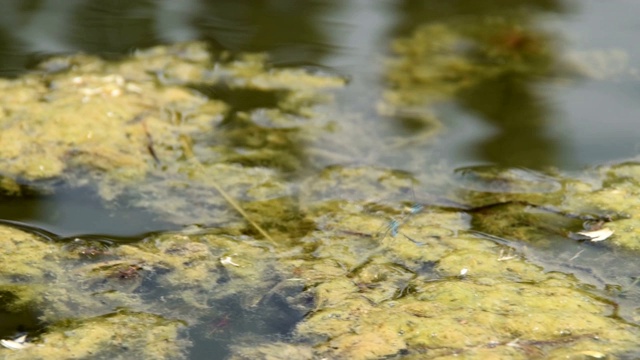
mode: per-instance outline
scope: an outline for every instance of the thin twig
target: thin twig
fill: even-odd
[[[224,199],[228,203],[252,226],[266,239],[275,246],[277,245],[273,238],[259,225],[253,221],[240,205],[214,180],[211,178],[206,179]],[[188,135],[181,134],[177,137],[182,147],[184,158],[193,162],[201,173],[203,173],[207,170],[205,168],[195,155],[192,148],[192,140]],[[173,124],[179,126],[182,121],[180,113],[169,110]]]
[[[253,221],[250,217],[244,210],[217,182],[211,178],[206,179],[225,200],[228,203],[252,226],[266,239],[275,246],[277,246],[277,244],[274,240],[260,225]],[[201,173],[203,173],[207,170],[204,167],[194,154],[191,148],[191,141],[184,136],[180,136],[180,141],[181,141],[185,157],[193,162],[197,166]]]
[[[266,239],[272,243],[273,245],[277,245],[273,239],[262,227],[252,220],[249,216],[239,204],[221,187],[212,179],[208,179],[208,181],[211,181],[211,184],[226,201],[250,224]],[[203,171],[204,169],[198,160],[195,164],[198,164]]]

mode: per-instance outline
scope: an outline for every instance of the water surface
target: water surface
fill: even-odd
[[[277,168],[279,176],[304,189],[305,181],[321,175],[333,166],[366,167],[398,170],[416,178],[393,198],[379,201],[395,209],[401,204],[423,199],[458,210],[469,209],[445,199],[454,187],[456,170],[488,166],[559,174],[581,174],[582,169],[636,159],[639,151],[637,124],[640,108],[636,99],[640,53],[637,47],[640,5],[627,1],[605,4],[596,0],[480,1],[476,0],[442,1],[212,1],[29,1],[0,3],[0,75],[12,79],[32,71],[38,62],[53,55],[83,52],[117,61],[140,49],[160,44],[197,40],[206,40],[214,53],[266,52],[275,68],[291,67],[348,78],[348,86],[332,93],[338,106],[326,108],[335,148],[329,156],[305,153],[312,140],[304,139],[294,145],[294,166]],[[125,203],[103,203],[92,190],[59,188],[53,195],[40,194],[23,198],[4,197],[0,206],[0,217],[36,226],[65,238],[85,234],[98,234],[119,239],[134,239],[152,231],[173,230],[192,224],[171,224]],[[427,85],[403,86],[397,62],[409,59],[411,52],[398,50],[399,40],[419,45],[421,30],[429,34],[440,25],[463,33],[473,26],[481,29],[457,50],[460,54],[473,53],[478,44],[492,44],[514,56],[533,57],[528,71],[513,70],[493,77],[487,76],[434,100]],[[232,303],[216,303],[224,310],[194,331],[193,358],[206,358],[209,351],[229,351],[224,345],[230,333],[255,333],[286,337],[302,315],[272,297],[266,303],[273,317],[244,311]],[[587,244],[583,263],[572,268],[555,263],[554,255],[566,260],[579,251],[574,244],[560,243],[530,257],[548,265],[547,270],[571,273],[603,294],[608,279],[619,279],[623,286],[634,286],[633,280],[620,272],[638,270],[631,265],[611,274],[594,274],[587,269],[602,249]],[[223,88],[199,88],[207,97],[225,99],[235,113],[274,105],[279,97],[262,91],[236,92]],[[616,255],[615,249],[608,252],[605,263],[630,262],[628,254]],[[225,145],[246,150],[250,141],[229,137]],[[396,103],[387,99],[392,96],[415,96],[411,103]],[[510,31],[491,33],[512,18],[522,26],[505,26]],[[353,192],[345,191],[337,197],[361,201]],[[488,192],[513,193],[499,183]],[[633,305],[628,303],[621,313],[631,319]],[[451,74],[455,86],[466,80]],[[233,128],[223,120],[220,129]],[[226,316],[236,317],[228,326]],[[605,284],[596,281],[603,275]]]

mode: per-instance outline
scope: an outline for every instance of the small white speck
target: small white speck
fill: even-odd
[[[465,276],[467,274],[468,270],[467,268],[463,268],[462,270],[461,268],[460,275],[461,276]]]
[[[223,265],[230,265],[238,267],[241,265],[237,265],[239,264],[233,262],[232,258],[229,256],[225,257],[220,259],[220,263]]]

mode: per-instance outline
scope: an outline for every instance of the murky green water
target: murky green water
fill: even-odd
[[[201,359],[216,358],[431,358],[461,355],[478,358],[638,356],[640,309],[637,220],[640,216],[636,90],[639,80],[638,4],[591,1],[287,1],[254,3],[250,1],[79,1],[3,1],[0,17],[0,73],[5,79],[1,112],[0,219],[25,234],[3,229],[8,249],[2,254],[0,339],[11,339],[25,332],[39,344],[63,343],[77,353],[58,353],[63,357],[125,358],[135,356]],[[602,242],[576,241],[578,232],[612,228],[614,236]],[[5,358],[34,358],[42,355],[31,347],[30,353],[0,349]],[[139,49],[198,40],[208,44],[149,51]],[[97,338],[106,330],[118,335],[95,345],[76,338]],[[143,340],[132,323],[155,331]],[[108,62],[79,57],[64,58],[79,53],[98,56]],[[265,53],[267,57],[246,57],[246,53]],[[56,54],[64,57],[37,65]]]

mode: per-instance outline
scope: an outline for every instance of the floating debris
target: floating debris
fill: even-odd
[[[26,339],[27,335],[23,335],[13,340],[6,340],[4,339],[0,340],[0,345],[1,345],[6,348],[13,350],[19,350],[23,349],[32,345],[32,344],[26,342]]]
[[[588,358],[601,359],[606,358],[606,354],[602,353],[603,352],[594,351],[586,350],[588,351],[583,351],[579,353],[582,355],[583,355]]]
[[[503,248],[501,251],[500,249],[500,253],[498,258],[497,261],[507,261],[518,258],[518,254],[514,254],[513,249],[510,249],[506,254]]]
[[[230,265],[234,266],[239,267],[240,265],[234,262],[230,256],[226,256],[226,257],[220,259],[220,263],[223,265]]]
[[[591,231],[585,231],[577,232],[577,234],[586,237],[592,242],[597,242],[605,240],[611,236],[614,232],[614,231],[608,228],[602,228],[602,229]]]

